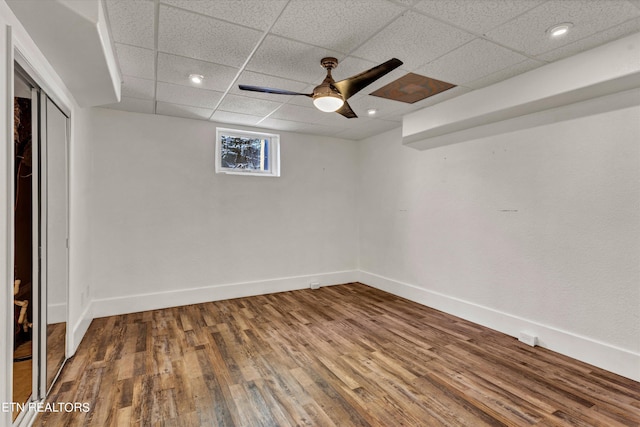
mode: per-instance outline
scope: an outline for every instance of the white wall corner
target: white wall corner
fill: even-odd
[[[548,326],[526,319],[436,292],[364,271],[359,271],[359,282],[384,291],[498,331],[513,337],[518,338],[522,330],[537,337],[539,346],[590,364],[636,381],[640,381],[640,354],[639,354],[582,336]]]
[[[477,138],[476,129],[504,121],[640,87],[640,32],[558,61],[554,62],[492,85],[460,96],[409,114],[403,118],[403,144],[422,150],[438,147]],[[589,110],[581,109],[582,115],[590,114]],[[491,135],[505,130],[498,129]],[[486,127],[483,131],[488,136]]]
[[[74,355],[86,333],[91,323],[95,316],[93,314],[93,303],[89,302],[84,311],[77,322],[72,326],[71,333],[67,333],[67,348],[66,353],[67,358],[71,357]]]
[[[357,270],[344,271],[325,273],[248,282],[227,284],[196,288],[175,290],[156,293],[151,293],[92,300],[92,312],[94,318],[167,308],[207,302],[304,289],[309,289],[311,282],[319,282],[320,286],[329,286],[349,283],[357,281],[358,275]]]

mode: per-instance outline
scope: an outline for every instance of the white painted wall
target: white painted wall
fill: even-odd
[[[281,132],[281,178],[214,174],[215,123],[98,109],[89,113],[93,162],[91,198],[93,312],[96,316],[307,287],[312,280],[333,284],[354,280],[357,263],[356,182],[356,145],[351,141]]]
[[[401,129],[360,142],[361,171],[359,189],[359,244],[361,279],[367,283],[516,336],[524,329],[540,336],[541,345],[640,380],[640,107],[634,106],[423,151],[402,146]]]

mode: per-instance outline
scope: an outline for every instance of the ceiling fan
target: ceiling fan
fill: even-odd
[[[346,101],[349,98],[358,92],[362,89],[393,70],[403,64],[399,59],[393,58],[379,65],[368,70],[343,80],[335,82],[331,74],[331,70],[336,68],[338,64],[338,60],[333,57],[325,57],[320,62],[323,68],[327,69],[327,75],[322,83],[314,88],[312,93],[302,93],[279,89],[269,88],[257,86],[239,85],[239,89],[243,90],[286,95],[300,95],[312,98],[315,106],[320,110],[326,112],[336,112],[347,118],[358,118]]]

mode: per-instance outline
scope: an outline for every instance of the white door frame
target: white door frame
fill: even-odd
[[[46,166],[46,102],[53,102],[67,118],[67,132],[65,144],[66,154],[65,186],[67,193],[67,207],[66,212],[67,240],[69,236],[70,195],[69,188],[70,184],[69,155],[71,109],[57,98],[46,81],[30,64],[28,60],[13,43],[9,34],[10,55],[7,59],[7,72],[8,106],[13,113],[14,85],[14,77],[17,63],[39,89],[32,89],[32,124],[33,136],[32,147],[34,163],[32,180],[33,184],[33,266],[32,291],[34,308],[33,313],[34,332],[33,339],[32,361],[34,374],[31,401],[43,400],[48,392],[46,385],[46,321],[47,299],[46,290],[40,285],[40,281],[46,281],[46,217]],[[15,215],[12,202],[7,204],[11,207],[8,213],[8,264],[11,268],[7,270],[10,284],[13,280],[15,257],[14,245],[15,237],[14,229]],[[8,142],[8,155],[7,170],[9,186],[8,199],[16,198],[12,186],[15,177],[13,132]],[[70,335],[69,318],[69,250],[67,245],[66,321],[67,325],[66,334],[65,356],[69,358],[69,339]],[[18,427],[31,425],[37,413],[24,410],[11,425]],[[7,360],[10,364],[7,390],[8,396],[13,396],[12,346],[7,346]],[[12,338],[13,314],[5,332]],[[7,312],[13,313],[13,294],[8,301],[10,308]],[[12,113],[8,124],[14,123]],[[13,130],[13,125],[8,130]]]

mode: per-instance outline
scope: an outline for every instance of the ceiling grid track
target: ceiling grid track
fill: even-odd
[[[261,45],[288,5],[291,0],[288,0],[286,4],[281,9],[277,16],[269,26],[264,32],[240,68],[235,76],[214,108],[209,118],[210,121],[216,112],[218,108],[224,100],[227,95],[236,83],[240,76],[244,71],[246,67],[253,57],[258,49]]]
[[[142,113],[156,114],[301,133],[337,136],[357,140],[402,125],[402,118],[418,110],[431,107],[640,31],[640,3],[636,0],[576,0],[568,3],[556,0],[513,0],[502,2],[471,2],[467,0],[350,0],[345,2],[296,0],[268,0],[247,9],[241,1],[127,0],[86,0],[104,2],[119,60],[124,71],[122,104],[109,104],[104,107]],[[321,69],[316,63],[322,57],[335,57],[339,65],[336,78],[344,78],[393,56],[404,63],[392,75],[354,95],[350,107],[362,120],[346,122],[321,114],[301,97],[283,95],[321,93],[318,85]],[[417,84],[401,84],[411,75],[429,76],[433,80],[457,86],[439,94],[412,102],[397,102],[395,97],[370,96],[392,91],[413,96],[419,89]],[[552,39],[548,29],[564,21],[573,23],[572,33],[568,37]],[[247,90],[280,88],[281,98],[243,92],[239,86]],[[187,83],[185,76],[198,71],[207,77],[203,85]],[[17,8],[22,6],[21,0],[6,0]],[[433,83],[426,88],[435,95]]]
[[[154,21],[153,25],[154,31],[154,97],[153,110],[154,114],[157,114],[157,107],[158,103],[157,99],[158,81],[158,71],[159,41],[159,12],[160,8],[159,4],[159,0],[154,0]]]

